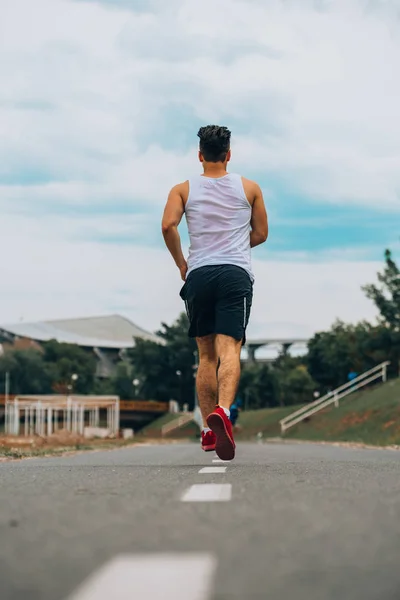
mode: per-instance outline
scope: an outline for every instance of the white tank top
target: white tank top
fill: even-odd
[[[189,180],[189,194],[185,209],[186,218],[190,241],[190,246],[188,260],[188,274],[195,269],[205,266],[226,264],[238,266],[246,270],[253,282],[254,280],[251,263],[250,233],[252,209],[245,194],[241,176],[237,174],[230,173],[220,178],[212,178],[200,175]]]

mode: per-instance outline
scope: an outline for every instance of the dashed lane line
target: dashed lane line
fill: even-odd
[[[205,467],[201,469],[200,469],[198,473],[201,474],[206,474],[221,473],[225,473],[227,468],[228,467]]]
[[[181,498],[182,502],[222,502],[231,500],[232,492],[232,488],[231,484],[223,484],[207,483],[205,484],[195,484],[186,490]]]
[[[155,600],[210,600],[213,584],[213,578],[216,570],[217,562],[212,554],[204,554],[161,554],[123,555],[117,556],[89,577],[68,600],[124,600],[132,600],[133,598]]]

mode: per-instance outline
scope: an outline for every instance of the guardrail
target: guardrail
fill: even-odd
[[[337,408],[339,405],[339,400],[347,396],[357,390],[380,378],[385,382],[387,378],[387,368],[390,363],[389,361],[385,361],[354,379],[330,392],[324,396],[289,415],[280,421],[281,431],[283,433],[291,427],[311,416],[330,405],[334,403]]]

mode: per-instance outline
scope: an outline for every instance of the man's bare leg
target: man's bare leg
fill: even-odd
[[[230,407],[235,397],[238,387],[240,375],[240,350],[242,345],[241,341],[237,342],[234,338],[217,333],[215,343],[217,355],[219,359],[218,376],[218,407],[207,417],[207,423],[210,428],[216,437],[215,448],[216,453],[221,460],[232,460],[235,455],[235,443],[233,437],[232,426],[229,418],[229,414]]]
[[[215,334],[196,338],[199,354],[199,363],[196,382],[196,388],[203,421],[203,427],[207,427],[206,419],[213,411],[217,402],[217,365],[218,361],[215,343]]]
[[[240,361],[240,355],[242,346],[242,342],[235,339],[229,336],[218,334],[215,341],[216,349],[220,362],[218,372],[218,405],[225,409],[229,409],[235,398],[239,384],[241,368]]]

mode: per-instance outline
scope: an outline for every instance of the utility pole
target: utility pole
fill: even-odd
[[[6,403],[7,403],[9,399],[10,383],[10,375],[8,371],[5,374],[5,399]]]
[[[178,371],[177,369],[176,374],[178,376],[179,386],[179,406],[181,409],[182,401],[182,373],[179,369]]]

